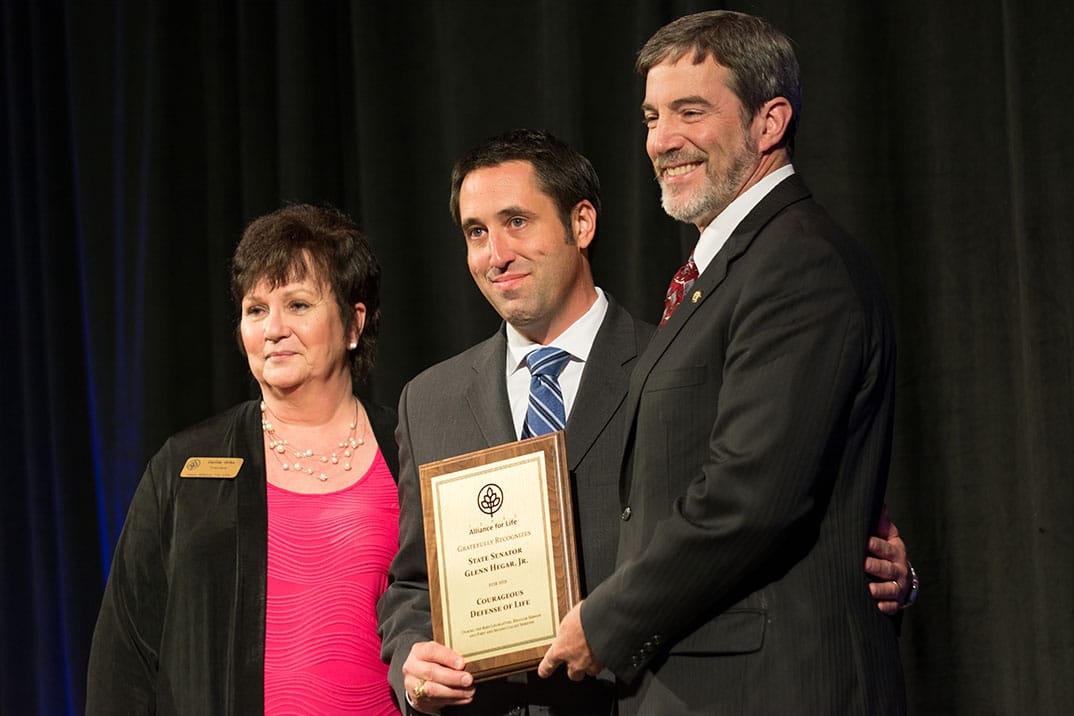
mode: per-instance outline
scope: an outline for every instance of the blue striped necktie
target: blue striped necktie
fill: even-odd
[[[542,435],[564,429],[566,420],[563,395],[557,378],[571,358],[570,354],[561,349],[549,346],[536,349],[528,354],[526,360],[531,375],[530,390],[526,417],[522,432],[523,439]]]

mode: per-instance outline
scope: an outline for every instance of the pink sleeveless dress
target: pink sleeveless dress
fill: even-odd
[[[398,509],[396,485],[379,450],[370,468],[360,481],[338,491],[322,495],[294,493],[268,483],[268,556],[265,653],[265,714],[399,714],[387,678],[388,667],[380,660],[380,640],[377,633],[376,602],[387,586],[388,567],[397,549]]]

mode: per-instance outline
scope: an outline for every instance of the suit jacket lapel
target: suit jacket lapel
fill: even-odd
[[[629,480],[626,467],[641,392],[650,372],[694,313],[699,310],[726,277],[731,263],[745,252],[762,228],[786,207],[811,196],[809,190],[797,174],[793,174],[774,187],[735,228],[725,244],[695,282],[666,324],[656,332],[634,369],[627,398],[626,417],[628,429],[624,431],[623,468],[621,474],[625,480]],[[625,500],[628,491],[625,483],[620,491]]]
[[[637,355],[637,341],[631,317],[609,297],[609,304],[606,316],[595,338],[567,425],[567,452],[569,468],[574,471],[624,400],[629,382],[629,372],[624,366]],[[598,369],[590,370],[589,366],[595,364]]]
[[[574,402],[575,406],[586,406],[581,410],[573,410],[567,425],[567,448],[569,468],[573,470],[584,457],[624,399],[629,381],[629,373],[623,366],[637,356],[637,341],[632,318],[609,296],[609,308],[590,352],[591,361],[600,363],[600,370],[585,370]],[[517,440],[506,388],[506,337],[503,327],[484,344],[484,349],[477,354],[471,366],[473,377],[466,391],[466,398],[474,421],[488,446],[494,446]]]
[[[243,657],[230,667],[236,671],[233,695],[236,713],[263,711],[263,695],[264,627],[266,600],[267,549],[267,502],[266,473],[259,401],[248,401],[232,427],[234,432],[230,438],[232,455],[243,459],[244,463],[236,480],[236,558],[235,643],[246,645],[235,650],[235,655]]]
[[[506,386],[505,368],[506,364],[506,337],[502,325],[497,334],[483,344],[484,350],[479,352],[471,366],[473,373],[470,384],[466,391],[466,398],[475,423],[480,430],[487,445],[491,447],[517,440],[510,409]]]

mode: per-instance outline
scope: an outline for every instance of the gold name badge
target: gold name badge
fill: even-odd
[[[189,457],[186,462],[180,474],[181,478],[215,478],[232,479],[236,477],[244,461],[243,458],[213,457]]]

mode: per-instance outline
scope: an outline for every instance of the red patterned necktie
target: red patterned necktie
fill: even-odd
[[[665,301],[664,311],[659,326],[663,326],[684,298],[685,293],[697,278],[699,274],[692,253],[686,264],[679,269],[670,282]]]

